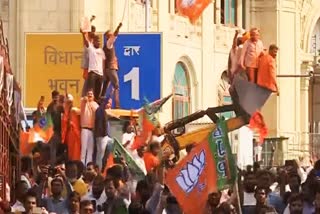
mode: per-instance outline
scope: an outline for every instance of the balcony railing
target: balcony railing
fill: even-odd
[[[4,199],[5,195],[6,184],[8,183],[12,189],[19,177],[19,159],[20,161],[19,152],[19,134],[20,126],[17,122],[16,118],[18,118],[16,114],[14,102],[14,92],[13,94],[14,86],[14,82],[13,75],[9,73],[8,66],[4,69],[0,65],[0,82],[2,87],[0,91],[0,152],[1,156],[0,161],[0,197]],[[9,55],[8,41],[4,38],[3,27],[2,21],[0,21],[0,44],[3,49],[5,49],[5,53],[8,57]],[[9,64],[10,62],[9,58],[8,60]]]

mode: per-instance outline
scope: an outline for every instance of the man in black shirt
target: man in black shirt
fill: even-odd
[[[59,92],[55,90],[51,92],[52,97],[52,101],[49,105],[47,109],[47,113],[51,115],[51,117],[53,124],[54,135],[52,137],[49,142],[51,146],[51,161],[53,165],[55,164],[56,160],[56,155],[58,151],[61,146],[61,118],[62,114],[64,111],[63,107],[59,102]],[[59,151],[59,154],[61,154],[61,151]]]

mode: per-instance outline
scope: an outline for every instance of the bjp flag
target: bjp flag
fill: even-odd
[[[163,98],[161,98],[151,103],[145,98],[145,103],[143,107],[137,110],[139,117],[139,125],[142,129],[139,135],[136,136],[133,145],[130,147],[134,150],[138,148],[143,145],[145,145],[151,136],[154,129],[160,125],[159,121],[156,115],[156,114],[167,101],[171,98],[172,94],[169,95]]]
[[[205,140],[194,148],[189,155],[176,165],[173,169],[169,170],[166,176],[166,183],[173,195],[175,195],[185,214],[193,214],[205,209],[207,203],[208,195],[213,192],[227,188],[235,182],[236,178],[236,167],[231,152],[231,148],[228,139],[228,134],[226,122],[222,120],[217,123],[217,128],[209,133],[209,134]]]
[[[211,2],[211,0],[177,0],[176,3],[176,7],[179,14],[183,16],[187,16],[189,19],[191,23],[195,23],[195,22],[201,15],[204,10]]]
[[[22,156],[26,156],[31,154],[32,151],[36,144],[35,143],[31,143],[29,142],[30,136],[33,133],[29,132],[20,131],[20,153]]]

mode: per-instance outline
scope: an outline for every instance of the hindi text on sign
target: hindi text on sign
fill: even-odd
[[[78,79],[50,79],[48,80],[49,88],[52,90],[50,91],[54,90],[63,91],[64,93],[68,93],[68,89],[71,88],[75,88],[75,92],[78,93],[79,91],[79,84],[80,80]]]
[[[46,46],[44,49],[44,63],[47,64],[61,64],[72,65],[73,63],[73,59],[81,61],[83,52],[73,51],[58,51],[55,47],[51,46]]]

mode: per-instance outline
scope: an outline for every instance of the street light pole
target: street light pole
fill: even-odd
[[[149,10],[150,0],[145,0],[145,32],[148,32],[149,30],[150,23],[149,22],[150,18],[150,14]]]

